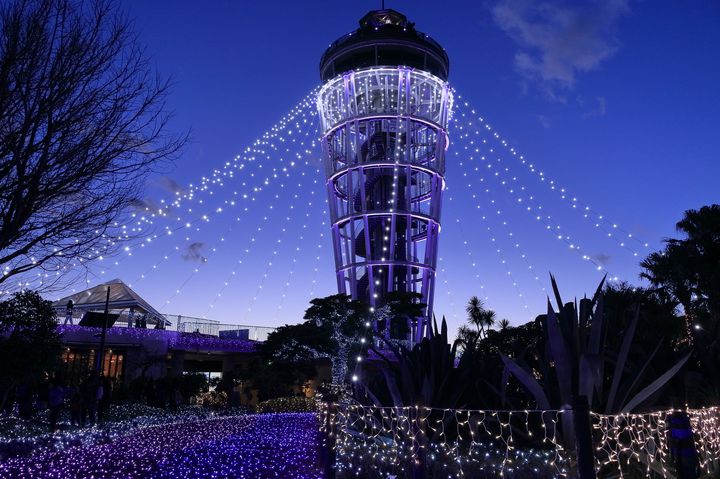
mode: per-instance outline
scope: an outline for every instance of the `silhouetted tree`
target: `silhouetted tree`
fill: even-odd
[[[461,325],[458,329],[456,339],[458,343],[458,349],[461,351],[466,351],[474,347],[478,342],[481,338],[479,331],[467,325]]]
[[[13,0],[0,5],[0,269],[0,284],[33,269],[45,271],[44,290],[63,277],[70,266],[76,271],[90,259],[113,254],[135,234],[124,225],[130,221],[131,208],[147,206],[140,200],[145,176],[164,159],[173,158],[186,137],[168,138],[165,99],[168,83],[155,74],[131,27],[131,22],[119,12],[116,3],[105,0]]]
[[[385,304],[375,310],[373,318],[377,326],[377,331],[379,335],[385,333],[389,328],[389,335],[383,335],[393,339],[400,339],[405,340],[410,332],[417,326],[419,318],[423,316],[425,311],[426,305],[421,302],[423,296],[419,293],[407,292],[390,292],[385,299]]]
[[[504,318],[505,319],[501,319],[498,323],[499,329],[499,331],[503,332],[510,328],[511,326],[510,322],[509,320]]]
[[[347,295],[337,294],[328,297],[313,299],[304,316],[305,322],[297,325],[286,325],[271,333],[263,346],[264,355],[278,361],[294,362],[307,361],[323,357],[330,358],[332,365],[333,383],[340,384],[347,380],[348,364],[351,352],[363,349],[368,344],[371,331],[367,306]]]
[[[482,300],[476,296],[472,296],[469,300],[466,306],[466,311],[468,315],[468,323],[476,327],[478,333],[477,338],[480,338],[486,336],[488,330],[494,326],[496,319],[496,313],[492,310],[486,308]],[[470,339],[471,335],[468,335],[467,331],[463,331],[462,333],[466,339]]]
[[[665,249],[650,254],[641,264],[644,269],[640,276],[649,280],[654,287],[662,288],[682,306],[685,316],[685,326],[687,338],[691,341],[694,324],[711,323],[716,326],[720,321],[720,205],[714,204],[709,206],[704,206],[698,210],[687,210],[682,220],[677,223],[677,230],[686,237],[679,239],[665,239]]]
[[[52,373],[58,364],[61,351],[60,337],[56,330],[55,312],[49,301],[44,300],[36,291],[27,291],[14,294],[10,299],[0,303],[0,388],[2,392],[0,410],[14,388],[21,384],[30,387],[39,382],[44,375]]]

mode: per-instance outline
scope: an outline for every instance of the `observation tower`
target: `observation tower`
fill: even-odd
[[[340,38],[330,45],[321,58],[320,72],[323,83],[317,99],[323,132],[322,143],[328,190],[338,291],[368,303],[373,308],[382,307],[391,291],[419,293],[427,306],[424,316],[402,324],[375,325],[386,330],[379,332],[395,339],[420,339],[428,334],[433,307],[445,164],[445,152],[448,146],[447,126],[453,98],[448,88],[449,60],[443,48],[427,35],[417,31],[405,16],[391,9],[371,11],[360,20],[360,28]]]

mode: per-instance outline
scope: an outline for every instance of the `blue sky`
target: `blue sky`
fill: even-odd
[[[576,2],[476,1],[435,2],[406,0],[387,2],[444,45],[451,58],[450,84],[502,137],[536,167],[534,174],[499,144],[495,148],[505,156],[499,171],[527,189],[513,189],[487,174],[481,181],[460,141],[452,144],[448,153],[447,193],[443,215],[436,313],[447,316],[453,328],[464,320],[463,305],[472,293],[487,298],[487,304],[516,325],[543,311],[548,271],[556,274],[566,297],[591,293],[603,274],[583,254],[616,277],[638,283],[638,260],[674,233],[674,224],[685,210],[718,201],[720,170],[720,89],[720,4],[709,0]],[[167,103],[174,112],[171,129],[192,131],[192,141],[174,166],[150,179],[148,199],[168,198],[167,183],[193,184],[239,154],[319,83],[318,60],[330,41],[356,28],[358,19],[380,2],[192,1],[126,2],[126,7],[156,68],[175,82]],[[122,278],[163,312],[210,317],[229,323],[276,325],[299,321],[310,297],[334,293],[333,263],[327,224],[323,225],[323,172],[315,173],[321,153],[315,148],[312,167],[291,169],[284,188],[267,186],[242,216],[226,210],[196,231],[175,235],[118,258],[119,266],[99,269],[98,278]],[[250,167],[218,187],[192,212],[215,211],[243,181],[251,184]],[[571,197],[603,214],[601,226],[572,207]],[[517,204],[519,194],[543,207],[543,222]],[[537,177],[539,171],[569,192],[564,200]],[[459,115],[449,134],[456,139],[463,120]],[[263,160],[266,172],[278,158]],[[640,241],[622,239],[621,229]],[[580,254],[568,246],[582,244]]]

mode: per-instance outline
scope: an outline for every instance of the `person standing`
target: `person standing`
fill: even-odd
[[[98,377],[96,372],[92,372],[81,385],[82,405],[82,411],[81,424],[84,426],[87,422],[91,426],[95,426],[96,419],[98,398],[100,385]]]
[[[101,378],[98,391],[98,421],[101,422],[106,419],[107,412],[110,406],[112,395],[112,385],[110,379],[102,375]]]
[[[82,414],[83,409],[82,406],[82,396],[80,388],[77,384],[73,384],[70,393],[70,409],[71,425],[76,426],[83,425]]]

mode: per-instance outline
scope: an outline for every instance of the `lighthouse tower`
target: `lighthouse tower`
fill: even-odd
[[[373,308],[381,307],[390,292],[419,293],[426,308],[424,315],[405,324],[388,324],[382,333],[395,339],[420,339],[428,334],[433,307],[445,166],[445,152],[448,146],[447,124],[453,98],[448,88],[449,60],[443,48],[427,35],[417,31],[405,16],[393,10],[370,11],[360,21],[360,28],[336,40],[323,54],[320,64],[320,72],[323,83],[317,101],[323,130],[322,143],[328,191],[338,291],[368,303]]]

